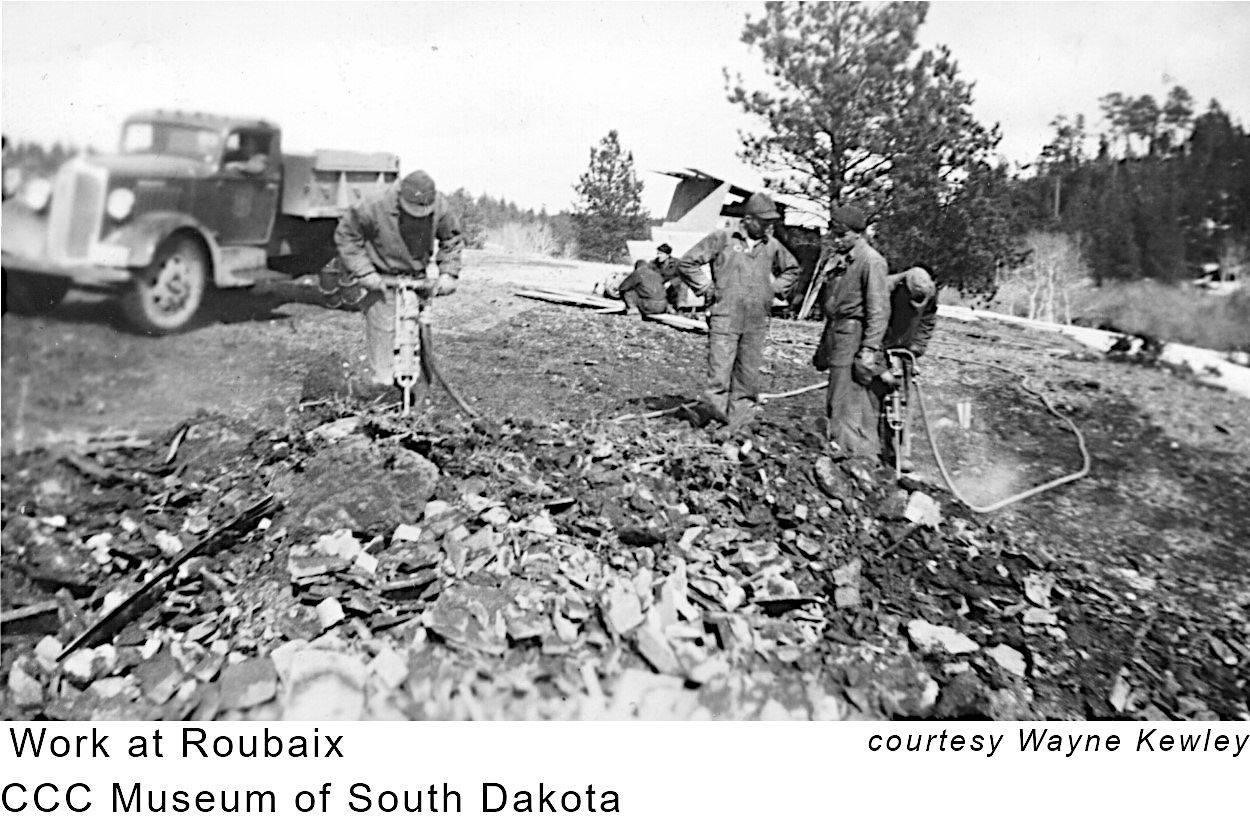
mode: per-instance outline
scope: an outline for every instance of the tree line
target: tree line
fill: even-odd
[[[1175,85],[1162,100],[1112,91],[1101,98],[1102,130],[1088,130],[1083,117],[1058,116],[1053,122],[1054,136],[1031,166],[1013,168],[997,159],[1000,129],[980,122],[972,111],[973,87],[946,46],[922,50],[918,35],[928,12],[928,3],[767,3],[759,17],[748,16],[740,38],[761,57],[770,80],[764,88],[749,87],[739,75],[725,71],[727,97],[756,124],[742,134],[741,159],[762,171],[768,189],[813,203],[826,214],[842,202],[863,206],[875,221],[876,243],[896,269],[922,264],[942,283],[969,293],[991,293],[1004,275],[1025,265],[1039,235],[1051,231],[1068,234],[1089,262],[1096,280],[1178,279],[1219,261],[1226,269],[1244,265],[1250,226],[1250,137],[1215,100],[1199,115],[1189,90]],[[591,153],[590,167],[576,187],[575,225],[588,237],[582,248],[605,260],[623,251],[624,241],[646,235],[631,158],[613,131]]]
[[[1081,236],[1096,281],[1147,279],[1166,281],[1192,277],[1211,265],[1227,272],[1245,264],[1250,228],[1250,135],[1213,99],[1204,112],[1195,116],[1191,94],[1181,86],[1174,86],[1161,106],[1149,94],[1135,97],[1116,92],[1101,98],[1105,126],[1096,134],[1088,133],[1082,117],[1059,116],[1051,123],[1055,136],[1041,151],[1035,174],[1016,183],[1020,207],[1030,227]]]

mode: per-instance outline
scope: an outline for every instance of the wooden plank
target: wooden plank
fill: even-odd
[[[560,304],[599,309],[601,313],[622,313],[625,309],[619,301],[568,291],[559,291],[552,289],[525,289],[514,292],[519,296]],[[645,317],[647,321],[659,323],[683,331],[705,334],[709,331],[705,321],[671,314],[655,314]]]

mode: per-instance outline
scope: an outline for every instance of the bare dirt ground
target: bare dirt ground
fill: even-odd
[[[1070,433],[1008,375],[971,362],[993,362],[1027,373],[1085,433],[1093,460],[1090,477],[992,515],[966,517],[1059,567],[1079,569],[1082,589],[1058,589],[1054,597],[1083,606],[1051,637],[1079,645],[1079,653],[1032,658],[1039,714],[1062,716],[1129,714],[1155,716],[1161,697],[1133,699],[1133,692],[1167,693],[1163,717],[1243,716],[1250,657],[1250,515],[1244,502],[1250,492],[1250,418],[1247,402],[1167,371],[1105,360],[1057,338],[1005,326],[944,322],[922,369],[936,436],[961,489],[976,502],[989,501],[1076,469],[1081,461]],[[368,403],[360,394],[363,342],[359,315],[319,307],[314,288],[291,283],[265,297],[231,293],[198,328],[174,338],[148,339],[124,331],[111,304],[76,298],[43,319],[5,316],[3,323],[3,442],[6,455],[64,445],[109,431],[158,436],[200,411],[272,426],[318,403]],[[552,261],[518,260],[478,253],[468,258],[460,291],[439,306],[435,337],[441,368],[472,404],[490,418],[529,419],[540,425],[610,419],[618,414],[668,407],[693,395],[702,380],[704,339],[622,316],[603,316],[514,297],[510,283],[586,289],[611,268]],[[807,363],[816,326],[778,322],[773,325],[765,391],[782,391],[820,380]],[[816,430],[822,401],[818,392],[770,404],[757,441]],[[954,422],[956,401],[972,401],[973,425],[964,431]],[[935,464],[918,438],[917,455],[922,478],[936,480]],[[679,431],[685,424],[667,416],[639,428]],[[967,672],[948,663],[939,676],[944,688]],[[452,410],[445,396],[434,395],[434,415]],[[961,613],[977,590],[950,605]],[[858,622],[847,622],[844,630],[857,637]]]

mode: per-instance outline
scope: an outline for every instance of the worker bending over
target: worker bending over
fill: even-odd
[[[456,292],[464,244],[458,218],[426,172],[414,171],[392,186],[349,207],[341,217],[334,236],[343,273],[322,291],[345,304],[357,304],[363,312],[372,384],[382,388],[393,384],[395,302],[380,275],[409,276],[425,282],[430,260],[433,256],[439,274],[436,283],[427,283],[432,296],[444,296]]]

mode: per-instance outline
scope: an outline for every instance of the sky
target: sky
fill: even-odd
[[[123,117],[149,106],[262,116],[281,124],[287,151],[333,148],[395,152],[405,169],[426,168],[442,188],[505,196],[528,208],[566,209],[594,144],[613,128],[634,156],[645,183],[644,205],[664,214],[674,181],[645,172],[696,167],[756,186],[761,176],[736,158],[740,131],[754,124],[725,98],[724,68],[760,85],[766,80],[759,56],[739,41],[743,23],[759,3],[124,3],[3,3],[0,7],[0,124],[10,139],[58,140],[112,149]],[[1030,162],[1049,138],[1049,122],[1060,112],[1098,119],[1097,98],[1111,90],[1164,97],[1171,84],[1184,84],[1203,108],[1213,96],[1242,123],[1250,114],[1250,3],[938,3],[933,4],[921,32],[922,45],[947,44],[975,89],[975,113],[983,122],[1001,124],[1001,155],[1013,162]]]

